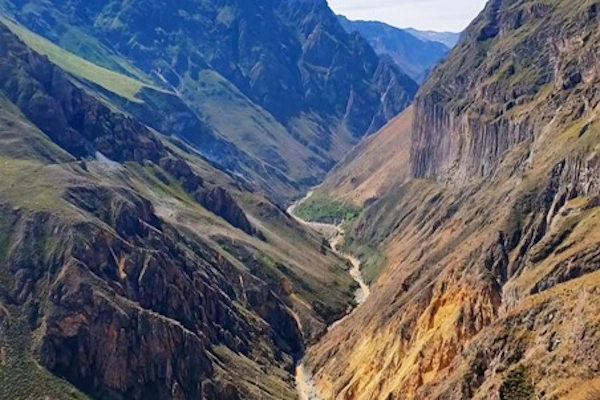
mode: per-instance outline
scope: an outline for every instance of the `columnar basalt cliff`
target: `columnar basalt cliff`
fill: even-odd
[[[437,68],[420,92],[416,100],[412,148],[412,169],[414,176],[461,182],[465,182],[472,178],[485,177],[493,174],[499,161],[506,151],[521,143],[529,144],[542,137],[550,122],[566,125],[582,119],[594,111],[598,96],[593,89],[597,81],[599,58],[597,52],[589,50],[595,33],[592,28],[598,19],[595,3],[575,4],[564,17],[558,14],[566,12],[560,4],[508,1],[491,1],[464,34],[464,39],[449,58]]]

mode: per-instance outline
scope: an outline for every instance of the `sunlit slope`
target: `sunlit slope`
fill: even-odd
[[[311,351],[312,366],[325,398],[362,399],[396,398],[433,399],[528,399],[533,398],[592,399],[597,378],[600,343],[599,298],[600,239],[598,235],[600,183],[600,126],[598,58],[598,5],[591,1],[530,1],[491,1],[465,33],[464,39],[433,73],[418,95],[414,111],[410,164],[414,178],[391,188],[366,208],[350,236],[357,247],[384,245],[386,263],[366,304]]]

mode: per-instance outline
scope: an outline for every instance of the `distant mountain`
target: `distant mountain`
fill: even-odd
[[[460,38],[460,33],[448,32],[422,31],[411,28],[407,28],[405,31],[415,36],[424,40],[429,40],[438,42],[443,44],[450,48],[454,47],[458,42]]]
[[[376,21],[351,21],[343,16],[338,16],[341,25],[349,32],[358,32],[366,39],[378,54],[383,55],[389,55],[401,69],[418,82],[422,82],[428,74],[431,68],[439,62],[449,52],[449,47],[439,42],[421,38],[414,35],[404,30]]]
[[[410,103],[417,90],[417,84],[390,61],[381,59],[360,35],[346,33],[325,1],[220,0],[216,1],[182,0],[175,6],[169,2],[145,0],[117,1],[49,0],[0,0],[0,7],[7,16],[73,53],[106,68],[136,77],[176,96],[145,102],[160,107],[176,102],[185,109],[185,113],[171,113],[170,134],[178,136],[193,144],[199,151],[252,181],[264,181],[267,188],[274,182],[282,186],[280,193],[316,184],[350,148],[366,135],[375,132]],[[214,133],[236,146],[235,150],[207,138]],[[195,119],[202,121],[209,129],[197,130],[186,122]],[[145,110],[144,117],[163,114]],[[247,161],[238,166],[241,151]],[[135,98],[141,99],[148,90],[143,89]]]

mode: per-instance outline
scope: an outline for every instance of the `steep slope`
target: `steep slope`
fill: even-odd
[[[18,40],[6,26],[0,24],[0,315],[0,397],[15,399],[184,399],[295,398],[292,371],[306,341],[313,340],[330,323],[346,313],[354,288],[343,260],[322,249],[320,238],[306,230],[242,179],[219,170],[182,143],[174,144],[94,91],[81,86],[79,78],[71,76]]]
[[[283,202],[297,190],[297,184],[276,168],[250,156],[214,130],[181,100],[175,92],[161,88],[151,83],[141,75],[128,76],[126,72],[120,73],[100,66],[77,56],[7,19],[1,21],[34,50],[49,57],[51,61],[77,78],[79,83],[138,118],[143,122],[156,130],[183,140],[193,134],[193,142],[188,142],[204,156],[224,169],[230,170],[253,182],[273,199]]]
[[[376,21],[351,21],[342,16],[338,16],[340,23],[347,32],[358,32],[366,39],[378,54],[390,56],[394,62],[416,82],[422,83],[433,67],[445,57],[451,47],[439,42],[420,38],[401,29]]]
[[[410,139],[413,120],[413,107],[409,107],[407,110],[391,121],[377,133],[360,143],[330,172],[318,191],[324,193],[331,198],[338,201],[351,203],[356,206],[360,207],[383,196],[393,188],[402,184],[410,178]]]
[[[412,28],[406,28],[405,31],[420,39],[424,40],[435,41],[443,44],[449,48],[453,48],[459,41],[460,37],[460,33],[450,32],[445,32],[425,31],[419,30]]]
[[[308,365],[312,369],[323,398],[360,399],[400,398],[405,399],[595,399],[600,357],[600,240],[598,227],[600,223],[600,109],[598,57],[600,5],[594,1],[493,0],[467,30],[461,42],[434,72],[418,94],[414,110],[409,165],[413,178],[381,193],[375,201],[368,203],[348,242],[353,248],[377,247],[383,250],[386,263],[373,286],[370,300],[310,350]],[[375,162],[374,168],[394,151],[387,149]],[[368,181],[368,177],[358,177],[355,188]],[[367,148],[377,148],[378,134]],[[350,172],[335,171],[336,176],[352,176]]]
[[[367,134],[374,132],[409,104],[418,86],[392,64],[380,59],[359,35],[349,35],[342,29],[324,0],[274,2],[269,0],[207,2],[196,0],[178,1],[176,6],[163,2],[140,0],[129,2],[100,2],[56,0],[51,2],[2,0],[4,12],[29,28],[72,52],[109,69],[114,69],[115,59],[119,60],[120,69],[139,71],[151,82],[175,93],[195,115],[250,156],[268,165],[273,180],[305,186],[315,184],[350,147]],[[188,129],[177,133],[204,152],[203,130]],[[235,154],[225,159],[237,159]],[[122,64],[132,65],[123,69]]]

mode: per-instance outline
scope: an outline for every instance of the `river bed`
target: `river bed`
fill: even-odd
[[[370,289],[364,280],[360,267],[361,265],[360,261],[352,255],[344,253],[338,250],[338,246],[344,241],[345,233],[341,227],[331,224],[309,222],[297,217],[294,213],[297,207],[307,200],[312,196],[313,192],[311,190],[304,198],[298,201],[288,208],[287,212],[300,223],[322,233],[332,232],[330,241],[331,249],[339,256],[347,260],[351,263],[352,267],[348,272],[359,286],[355,293],[356,304],[360,306],[367,298],[370,294]],[[321,400],[319,396],[312,376],[302,361],[297,365],[295,374],[297,391],[300,400]],[[344,320],[346,316],[329,327],[330,330]]]

